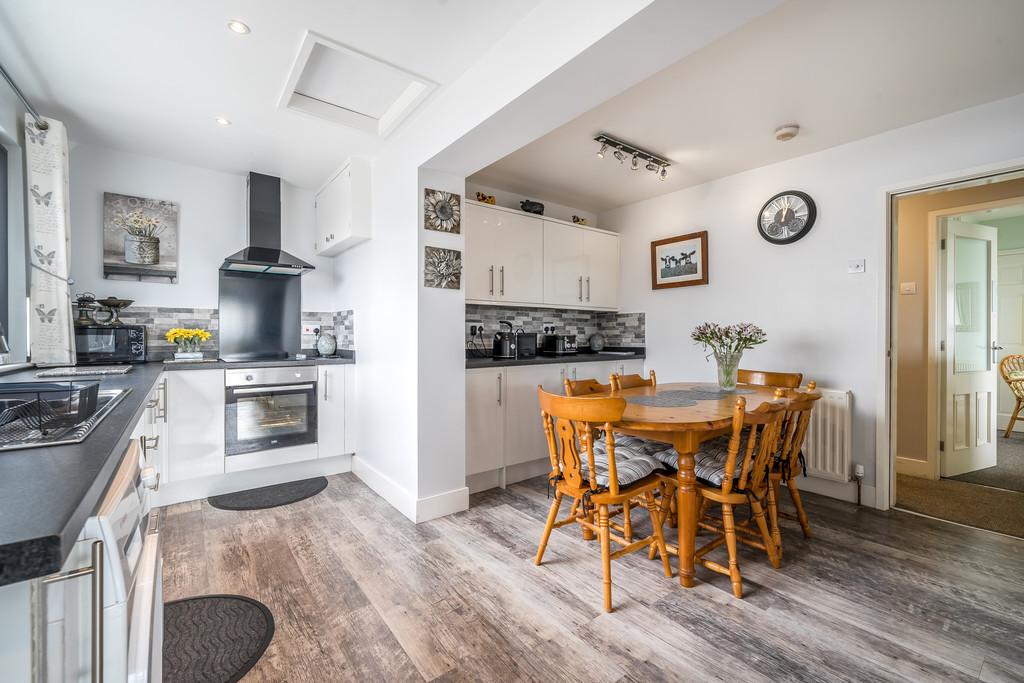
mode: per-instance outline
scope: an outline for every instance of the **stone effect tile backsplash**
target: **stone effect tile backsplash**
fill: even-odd
[[[559,333],[576,334],[580,345],[586,345],[591,334],[601,332],[605,337],[606,345],[630,347],[645,346],[645,313],[622,313],[565,309],[527,308],[466,304],[465,339],[470,340],[470,326],[483,324],[485,330],[483,342],[486,348],[490,348],[493,335],[500,327],[498,320],[508,320],[516,328],[522,327],[525,331],[543,334],[543,327],[554,325]]]
[[[147,356],[149,360],[159,361],[173,356],[176,347],[165,339],[166,331],[176,327],[196,327],[206,329],[212,333],[211,340],[202,344],[201,349],[210,358],[218,357],[219,350],[219,309],[133,306],[121,312],[120,317],[125,324],[145,325],[147,329]],[[302,324],[332,330],[338,341],[338,349],[355,350],[353,310],[324,312],[302,312]],[[301,344],[303,349],[312,349],[315,342],[315,335],[302,335]]]

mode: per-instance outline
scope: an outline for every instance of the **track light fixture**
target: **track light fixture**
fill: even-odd
[[[627,158],[631,158],[630,169],[634,171],[640,170],[641,166],[648,171],[658,175],[663,182],[667,177],[667,169],[672,163],[667,159],[602,133],[593,139],[601,145],[597,156],[603,159],[606,151],[610,148],[614,148],[613,157],[623,164]]]

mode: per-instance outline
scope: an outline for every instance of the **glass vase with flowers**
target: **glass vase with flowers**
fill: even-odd
[[[697,326],[690,335],[692,339],[703,346],[706,351],[710,351],[708,358],[714,355],[718,368],[718,383],[723,390],[734,391],[736,387],[738,368],[744,351],[767,341],[767,336],[763,329],[751,323],[741,323],[730,325],[723,325],[705,322]]]

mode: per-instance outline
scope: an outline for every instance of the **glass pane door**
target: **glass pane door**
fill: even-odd
[[[989,287],[991,268],[989,260],[990,244],[988,240],[956,235],[955,240],[953,271],[953,283],[954,373],[985,372],[991,369],[991,350],[989,346],[992,303],[990,299],[992,294]]]

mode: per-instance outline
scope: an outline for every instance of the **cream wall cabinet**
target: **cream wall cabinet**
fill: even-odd
[[[323,256],[332,256],[370,238],[372,233],[371,217],[371,166],[369,160],[352,158],[315,194],[316,239],[314,249],[317,254]]]

